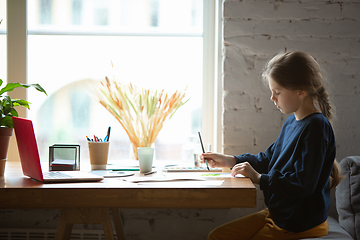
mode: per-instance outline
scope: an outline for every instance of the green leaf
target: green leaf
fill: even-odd
[[[15,109],[11,107],[6,107],[8,108],[4,108],[3,114],[6,116],[11,116],[11,113],[14,109],[15,111]]]
[[[16,83],[8,83],[5,87],[0,90],[0,95],[6,92],[10,92],[14,90],[15,88],[22,87],[27,88],[29,87],[22,85],[24,84]]]
[[[19,87],[26,88],[33,87],[37,90],[46,94],[47,95],[46,91],[38,84],[29,84],[13,83],[7,83],[7,85],[3,88],[0,91],[0,95],[1,95],[6,92],[10,92],[14,90],[14,89]]]
[[[32,84],[12,83],[7,83],[6,86],[0,89],[0,126],[3,126],[13,128],[12,117],[13,116],[18,116],[18,114],[14,107],[19,106],[25,107],[25,108],[29,109],[30,102],[20,99],[11,99],[10,96],[6,95],[3,96],[4,93],[10,92],[19,87],[24,88],[34,87],[37,91],[45,93],[47,95],[46,91],[38,84]],[[1,84],[2,86],[3,82],[0,78],[0,86]]]
[[[12,117],[10,116],[6,116],[0,120],[0,126],[3,126],[9,128],[13,128],[13,124]]]
[[[46,96],[47,94],[45,90],[46,89],[44,89],[38,84],[30,84],[26,86],[33,87],[40,92],[43,92]]]
[[[12,100],[11,100],[10,96],[4,96],[4,98],[2,102],[2,106],[5,108],[3,109],[8,108],[12,108],[13,106]]]
[[[13,116],[18,117],[18,111],[17,113],[16,109],[13,108],[10,112],[11,116]]]
[[[30,102],[26,101],[27,100],[17,99],[12,99],[11,101],[13,104],[13,106],[22,106],[27,108],[28,110],[29,108]]]

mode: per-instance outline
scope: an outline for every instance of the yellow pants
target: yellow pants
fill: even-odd
[[[270,239],[283,240],[294,239],[313,238],[325,236],[327,235],[329,227],[327,221],[309,230],[300,233],[290,232],[279,227],[272,221],[268,208],[259,212],[233,221],[223,225],[216,228],[209,234],[208,239],[211,240],[263,240]]]

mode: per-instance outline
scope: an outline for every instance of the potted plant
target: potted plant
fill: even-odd
[[[4,172],[5,162],[6,162],[9,143],[10,137],[12,136],[13,128],[12,116],[18,117],[18,113],[14,107],[21,106],[25,107],[29,109],[30,102],[20,99],[12,99],[6,94],[12,91],[16,88],[20,87],[25,88],[33,87],[37,90],[46,94],[47,95],[46,91],[38,84],[32,84],[10,83],[6,83],[8,84],[0,89],[0,176],[2,176]],[[3,82],[0,78],[0,87],[2,86]]]

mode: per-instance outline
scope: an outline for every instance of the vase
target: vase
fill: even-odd
[[[154,147],[155,144],[154,143],[150,145],[140,146],[139,145],[132,142],[131,143],[131,147],[132,151],[131,158],[137,160],[139,160],[138,155],[138,149],[136,148],[141,147]]]
[[[13,130],[12,128],[8,128],[0,127],[0,177],[2,177],[4,176],[5,166],[7,158],[8,149],[10,140],[11,135],[12,137]]]

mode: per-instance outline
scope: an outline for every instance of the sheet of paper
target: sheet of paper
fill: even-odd
[[[182,176],[178,178],[170,177],[131,177],[125,178],[122,180],[129,182],[135,183],[146,182],[165,182],[188,181],[205,181],[207,180],[203,178],[185,177]]]
[[[205,179],[214,178],[233,178],[230,172],[224,172],[220,173],[214,172],[189,172],[185,173],[181,173],[181,176],[184,177],[191,179],[192,178],[201,178]],[[172,174],[164,172],[163,175],[166,176],[174,176],[169,174]],[[239,174],[235,176],[238,177],[245,177],[241,174]]]
[[[58,159],[55,159],[55,160],[51,162],[51,164],[66,165],[75,165],[75,160]]]
[[[223,184],[224,180],[217,180],[199,181],[192,181],[188,180],[190,181],[182,181],[164,182],[157,182],[159,183],[153,182],[140,182],[136,184],[138,185],[155,186],[159,186],[160,183],[162,187],[170,186],[168,187],[193,187],[212,186],[220,186]]]
[[[122,180],[131,183],[136,183],[140,184],[147,183],[145,184],[154,183],[169,183],[172,185],[177,182],[181,185],[187,184],[190,185],[216,185],[216,184],[220,185],[224,182],[217,178],[233,178],[230,173],[210,173],[199,172],[195,173],[183,173],[180,175],[175,174],[162,173],[163,176],[158,175],[156,176],[133,177],[129,177],[121,179]],[[243,175],[239,174],[235,177],[244,177]]]
[[[203,177],[215,177],[228,178],[232,178],[232,177],[230,172],[225,172],[223,173],[201,173],[200,176]],[[244,178],[245,177],[241,174],[238,174],[234,177],[238,177],[242,178],[240,177]]]

